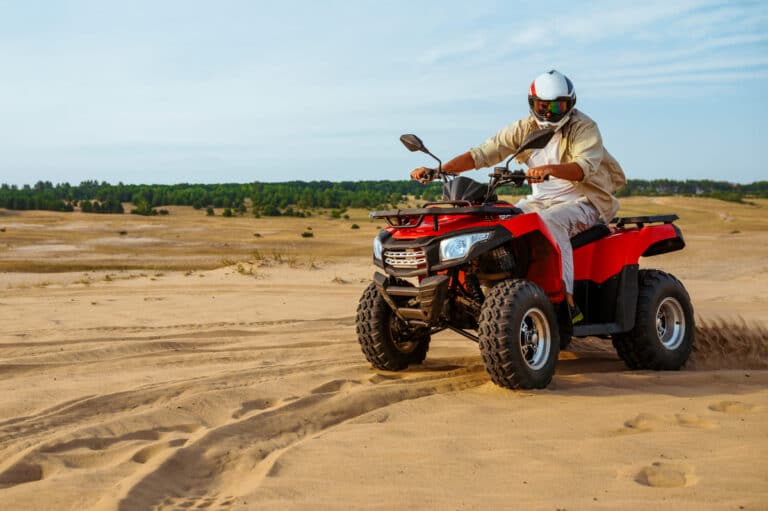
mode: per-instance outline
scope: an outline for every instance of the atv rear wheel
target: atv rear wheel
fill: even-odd
[[[425,359],[429,348],[430,338],[429,331],[425,328],[412,329],[396,316],[379,292],[375,284],[371,283],[362,295],[358,306],[356,318],[356,330],[362,351],[368,361],[376,368],[385,370],[398,371],[406,368],[412,364],[421,364]],[[398,280],[397,286],[411,286],[410,282]]]
[[[554,309],[545,292],[534,283],[521,279],[511,279],[498,284],[491,289],[482,306],[479,324],[479,344],[485,367],[493,382],[500,386],[513,389],[520,388],[526,389],[547,387],[554,373],[560,346],[558,325]]]
[[[693,311],[689,296],[683,285],[674,276],[658,270],[641,270],[639,274],[639,292],[635,326],[630,332],[614,336],[613,343],[619,355],[630,369],[679,370],[687,361],[693,346],[695,329]]]

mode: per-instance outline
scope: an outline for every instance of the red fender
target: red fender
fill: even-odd
[[[620,272],[624,266],[638,264],[640,257],[644,255],[652,255],[678,249],[684,246],[679,230],[672,224],[659,224],[639,227],[615,229],[613,234],[594,242],[581,247],[574,251],[574,270],[575,280],[589,280],[599,284]],[[664,241],[674,242],[671,249],[665,249]]]
[[[565,300],[565,289],[562,276],[561,253],[557,243],[538,213],[533,212],[517,216],[501,223],[505,228],[512,232],[515,238],[527,238],[531,253],[531,263],[526,278],[537,284],[545,291],[552,302],[557,303]]]

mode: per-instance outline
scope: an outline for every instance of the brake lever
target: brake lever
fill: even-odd
[[[510,172],[506,167],[494,167],[493,172],[494,173],[488,174],[488,177],[500,179],[506,176],[504,175]]]

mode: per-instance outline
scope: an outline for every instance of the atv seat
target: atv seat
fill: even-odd
[[[571,238],[571,243],[573,250],[600,239],[610,234],[611,232],[610,228],[605,223],[598,223],[584,231]]]

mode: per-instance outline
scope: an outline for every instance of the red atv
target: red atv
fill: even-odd
[[[595,336],[611,340],[618,354],[630,369],[677,370],[687,362],[694,339],[694,314],[686,289],[674,276],[658,270],[639,270],[638,259],[682,249],[685,245],[674,214],[614,219],[609,224],[598,224],[573,238],[575,275],[574,296],[585,320],[572,326],[561,273],[560,250],[538,214],[525,212],[497,198],[494,191],[501,185],[521,186],[526,178],[522,170],[509,171],[510,161],[524,150],[544,147],[554,133],[545,129],[532,133],[502,167],[495,167],[487,186],[462,176],[453,178],[441,172],[441,163],[414,134],[400,137],[409,150],[426,152],[439,162],[432,175],[444,181],[444,200],[426,204],[421,208],[372,212],[370,217],[384,219],[388,225],[373,241],[373,260],[385,273],[377,272],[361,298],[356,314],[356,331],[364,355],[375,368],[396,371],[425,361],[432,335],[447,328],[478,343],[485,367],[493,382],[507,388],[544,388],[551,382],[559,352],[573,337]]]

